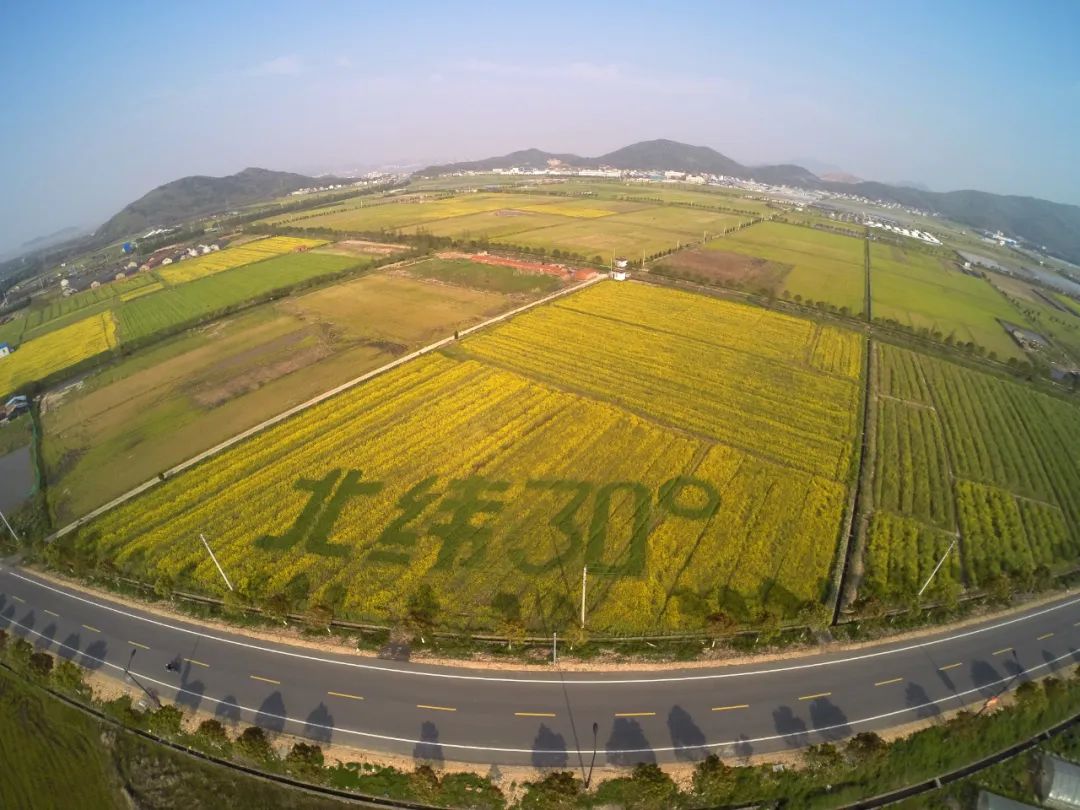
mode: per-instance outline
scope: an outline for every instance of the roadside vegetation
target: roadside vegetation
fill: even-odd
[[[843,729],[830,740],[806,746],[798,763],[780,766],[747,763],[754,750],[750,743],[736,743],[723,759],[691,743],[687,756],[698,760],[689,783],[680,788],[661,766],[645,763],[585,788],[586,771],[572,769],[572,762],[537,764],[534,778],[508,784],[475,773],[447,771],[419,756],[412,770],[355,761],[330,761],[320,745],[228,720],[191,718],[168,702],[158,708],[126,695],[105,702],[95,699],[79,666],[0,630],[0,750],[7,769],[0,783],[0,801],[7,807],[65,807],[71,794],[93,807],[177,808],[220,804],[310,809],[346,806],[331,796],[318,796],[229,767],[232,763],[267,775],[362,796],[478,810],[569,810],[617,806],[639,810],[677,810],[776,803],[777,807],[832,808],[930,780],[998,752],[1080,712],[1080,678],[1074,673],[1016,684],[1014,699],[991,709],[959,712],[947,719],[929,711],[925,728],[889,744],[873,732]],[[979,784],[1025,799],[1024,756],[985,770],[939,795],[924,795],[908,806],[933,806],[953,795],[970,795]],[[1051,751],[1076,752],[1076,731],[1068,731],[1046,744]],[[183,749],[200,753],[204,759],[195,759]]]

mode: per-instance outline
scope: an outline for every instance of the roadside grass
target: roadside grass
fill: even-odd
[[[102,727],[86,715],[34,690],[4,669],[0,669],[0,761],[3,773],[0,777],[0,806],[7,808],[61,809],[70,807],[73,797],[78,797],[78,805],[89,808],[124,808],[119,781],[112,769],[109,752],[101,741]]]

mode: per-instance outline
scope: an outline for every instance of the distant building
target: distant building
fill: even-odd
[[[622,271],[614,271],[612,274],[612,279],[616,281],[624,281],[628,279],[629,273]]]
[[[617,270],[626,270],[628,266],[628,260],[624,258],[616,258],[614,261],[614,268]]]
[[[0,342],[0,357],[5,357],[11,354],[12,350],[10,346],[7,342]]]
[[[169,265],[173,263],[173,259],[169,257],[167,257],[163,259],[162,258],[161,265]]]

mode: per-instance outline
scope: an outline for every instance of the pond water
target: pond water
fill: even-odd
[[[28,497],[34,487],[34,472],[30,446],[25,446],[0,457],[0,510],[6,513],[15,509]]]

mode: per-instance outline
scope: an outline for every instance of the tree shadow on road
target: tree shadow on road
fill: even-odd
[[[60,657],[69,660],[73,660],[81,655],[80,650],[81,642],[80,637],[77,633],[72,633],[65,638],[57,652]]]
[[[231,724],[238,724],[241,718],[241,710],[234,695],[228,695],[218,703],[215,715],[218,719]]]
[[[606,745],[607,760],[610,764],[627,766],[642,763],[656,763],[656,757],[646,737],[640,724],[636,720],[622,717],[615,719],[609,739]]]
[[[51,648],[55,639],[56,633],[58,628],[55,622],[51,622],[44,627],[38,639],[35,643],[36,648],[44,650]]]
[[[998,694],[1005,688],[1004,684],[998,683],[1003,676],[988,662],[984,660],[975,660],[971,666],[971,676],[973,683],[983,697],[988,698]]]
[[[552,730],[545,724],[541,723],[533,743],[533,750],[531,756],[532,765],[538,769],[563,769],[567,767],[569,758],[564,736]]]
[[[175,703],[180,706],[186,707],[193,712],[197,711],[202,702],[205,692],[205,684],[199,680],[187,680],[189,672],[185,671],[181,677],[181,681],[180,688],[175,697]]]
[[[435,723],[426,720],[421,727],[420,740],[413,749],[413,757],[418,765],[423,764],[435,766],[440,765],[446,760],[443,749],[439,742],[439,733]]]
[[[848,724],[846,714],[831,701],[826,698],[819,698],[810,702],[811,730],[829,741],[841,740],[851,735],[852,731]]]
[[[89,644],[82,653],[80,665],[89,670],[96,670],[102,667],[108,651],[108,645],[106,641],[100,639]]]
[[[255,723],[262,728],[279,732],[284,729],[285,723],[286,709],[282,695],[279,691],[275,691],[263,701],[256,716]]]
[[[667,719],[667,723],[676,758],[682,761],[698,761],[705,758],[707,752],[705,748],[706,738],[704,733],[687,711],[680,706],[674,706],[670,711]]]
[[[324,703],[320,702],[318,706],[309,714],[306,720],[303,734],[311,739],[322,742],[330,742],[334,728],[334,720],[327,707]]]
[[[808,743],[807,726],[803,720],[794,714],[791,708],[787,706],[780,706],[772,712],[775,730],[784,737],[789,746],[796,747],[805,747]]]
[[[941,711],[937,704],[932,703],[929,695],[921,685],[909,681],[905,690],[905,702],[908,707],[916,709],[916,716],[921,719],[928,719],[939,716]]]

